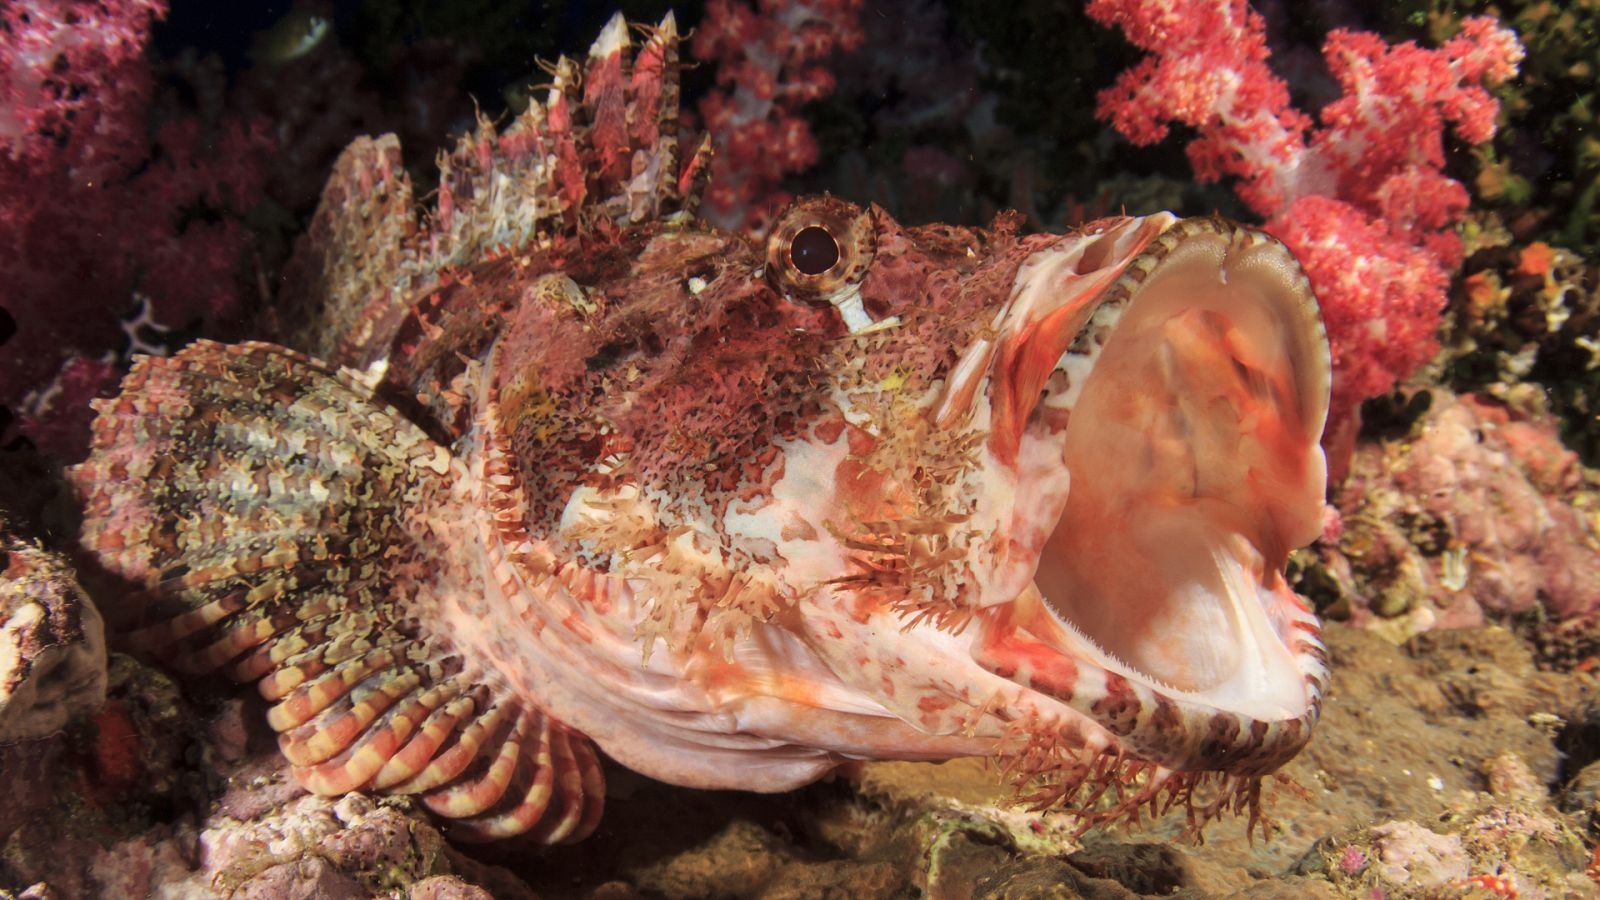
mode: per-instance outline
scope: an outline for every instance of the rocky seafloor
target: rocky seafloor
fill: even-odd
[[[1600,816],[1600,703],[1593,673],[1541,671],[1530,645],[1502,626],[1430,631],[1399,646],[1370,631],[1332,623],[1327,634],[1335,674],[1322,722],[1308,748],[1284,771],[1290,782],[1268,790],[1269,834],[1249,839],[1241,819],[1214,823],[1195,844],[1178,812],[1133,830],[1100,830],[1077,836],[1071,817],[1016,807],[1000,774],[976,759],[942,764],[879,763],[795,793],[772,796],[674,789],[611,767],[606,817],[597,834],[579,845],[544,850],[512,845],[457,849],[405,799],[317,798],[292,785],[252,698],[180,691],[167,675],[113,653],[105,708],[55,737],[13,745],[1,752],[0,897],[575,897],[1124,898],[1154,896],[1343,897],[1598,896],[1590,836]]]

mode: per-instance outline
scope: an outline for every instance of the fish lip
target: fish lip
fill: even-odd
[[[1065,352],[1077,341],[1095,312],[1113,295],[1113,289],[1147,254],[1152,243],[1182,220],[1167,212],[1141,217],[1121,217],[1093,222],[1055,246],[1035,254],[1018,272],[1014,293],[997,317],[998,340],[991,365],[991,450],[1003,462],[1014,462],[1024,427],[1039,401],[1041,390]]]
[[[1260,559],[1247,580],[1267,593],[1257,605],[1252,597],[1230,597],[1244,611],[1229,639],[1242,641],[1247,633],[1264,642],[1270,634],[1281,654],[1276,670],[1285,702],[1236,709],[1217,704],[1206,690],[1184,690],[1121,660],[1042,595],[1032,580],[1009,606],[1029,612],[1012,622],[1072,663],[1079,677],[1071,684],[1054,683],[1031,676],[1022,682],[1102,726],[1138,755],[1177,769],[1218,769],[1239,773],[1271,770],[1302,747],[1318,714],[1327,672],[1317,619],[1276,573],[1287,550],[1312,539],[1319,528],[1323,479],[1311,472],[1306,497],[1287,515],[1277,517],[1269,510],[1266,523],[1252,532],[1252,509],[1238,509],[1239,527],[1227,527],[1217,544],[1234,558],[1217,562],[1219,572],[1251,570],[1226,542],[1242,539]],[[1116,274],[1087,298],[1081,293],[1024,304],[1012,303],[993,358],[994,382],[990,397],[996,420],[995,456],[1015,462],[1023,434],[1041,401],[1038,386],[1079,338],[1083,327],[1047,329],[1037,326],[1053,315],[1086,324],[1103,305],[1134,299],[1141,285],[1169,256],[1197,253],[1181,245],[1191,237],[1221,245],[1222,260],[1253,264],[1249,255],[1264,247],[1292,264],[1292,257],[1271,238],[1218,219],[1170,220],[1142,226],[1141,220],[1123,220],[1080,240],[1119,240],[1124,256],[1102,253],[1104,268],[1054,273],[1056,281],[1077,289],[1092,284],[1092,275]],[[1288,292],[1286,339],[1307,362],[1293,369],[1291,394],[1299,413],[1290,430],[1305,451],[1308,467],[1322,464],[1318,439],[1326,417],[1328,357],[1326,338],[1302,273],[1293,264],[1281,276]],[[1033,511],[1037,532],[1039,513],[1044,512],[1049,534],[1061,525],[1061,510]],[[1130,723],[1123,714],[1130,697],[1139,713]],[[1041,545],[1034,556],[1036,567],[1051,549]],[[1211,733],[1220,728],[1238,739],[1223,740]],[[1074,491],[1085,472],[1072,472]],[[1010,668],[1003,660],[988,660],[1003,670]]]
[[[1070,344],[1075,330],[1073,312],[1091,313],[1104,293],[1151,242],[1180,219],[1168,211],[1141,217],[1120,216],[1097,220],[1035,252],[1019,268],[1008,297],[994,313],[987,333],[967,348],[954,367],[931,414],[938,427],[949,427],[968,413],[987,379],[997,415],[991,443],[1002,459],[1013,459],[1018,429],[1032,410],[1028,392],[1015,384],[1019,376],[1037,376],[1037,361],[1047,356],[1053,363]]]

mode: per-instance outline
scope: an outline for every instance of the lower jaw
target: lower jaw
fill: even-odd
[[[1029,590],[1014,603],[986,610],[979,618],[971,648],[973,661],[985,670],[1024,689],[1002,718],[1012,733],[1020,733],[1034,743],[1045,742],[1058,760],[1132,760],[1164,771],[1254,776],[1273,771],[1295,755],[1308,739],[1320,705],[1319,697],[1326,680],[1325,670],[1315,661],[1296,656],[1306,675],[1295,682],[1304,692],[1305,708],[1296,716],[1259,718],[1167,693],[1097,663],[1092,656],[1074,654],[1063,631],[1035,591]]]
[[[1183,703],[1217,708],[1269,721],[1296,717],[1304,708],[1303,666],[1295,660],[1295,633],[1288,623],[1305,607],[1284,585],[1280,573],[1281,556],[1257,548],[1262,539],[1245,537],[1252,523],[1226,503],[1198,501],[1186,505],[1142,504],[1150,512],[1103,522],[1074,519],[1070,507],[1041,547],[1042,564],[1035,568],[1034,579],[1015,598],[1016,622],[1061,653]],[[1109,500],[1092,506],[1105,509],[1117,505]]]
[[[1079,674],[1074,684],[1059,678],[1044,692],[1092,716],[1095,710],[1085,707],[1084,680],[1119,679],[1137,687],[1141,693],[1163,698],[1193,709],[1213,709],[1248,719],[1268,722],[1290,720],[1303,715],[1311,698],[1305,685],[1308,662],[1299,658],[1306,648],[1286,645],[1262,611],[1245,609],[1245,605],[1260,602],[1256,596],[1214,598],[1218,604],[1232,604],[1237,608],[1222,611],[1235,646],[1217,653],[1236,655],[1236,663],[1229,675],[1203,688],[1191,689],[1175,686],[1122,659],[1052,608],[1035,585],[1030,585],[1011,603],[1010,623],[1020,630],[1068,664],[1056,668],[1070,668]],[[1299,629],[1293,623],[1276,626],[1288,629],[1291,641],[1308,636],[1316,642],[1315,619],[1309,615],[1290,617],[1306,619]],[[1293,597],[1275,599],[1279,603],[1300,607]],[[1277,591],[1287,593],[1288,589],[1280,583]],[[1239,563],[1239,576],[1247,563]]]

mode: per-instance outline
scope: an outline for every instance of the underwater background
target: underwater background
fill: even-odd
[[[570,848],[456,848],[403,799],[313,798],[287,781],[253,692],[175,682],[156,667],[117,653],[75,655],[51,682],[19,665],[0,690],[0,896],[677,897],[1592,896],[1600,891],[1600,707],[1595,700],[1600,607],[1600,273],[1600,2],[1064,2],[717,0],[708,4],[379,0],[321,3],[5,0],[0,29],[0,621],[23,663],[33,647],[87,642],[66,552],[77,529],[59,468],[84,456],[92,398],[110,396],[135,353],[170,353],[198,337],[263,337],[283,272],[339,152],[358,135],[397,133],[418,198],[433,203],[437,154],[483,117],[503,123],[550,77],[538,61],[582,54],[615,11],[648,24],[673,11],[685,39],[682,129],[719,142],[704,217],[758,236],[791,196],[822,192],[883,206],[903,223],[983,224],[1014,208],[1034,230],[1061,230],[1115,213],[1220,214],[1264,226],[1300,255],[1321,301],[1336,356],[1329,511],[1322,539],[1290,557],[1289,580],[1325,617],[1334,681],[1315,736],[1271,796],[1266,840],[1227,820],[1187,843],[1181,812],[1130,830],[1078,832],[1070,818],[1013,804],[1003,779],[980,762],[884,763],[787,795],[681,791],[611,768],[606,818],[594,838]]]

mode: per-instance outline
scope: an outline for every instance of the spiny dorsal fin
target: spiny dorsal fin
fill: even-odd
[[[289,262],[278,304],[282,326],[277,332],[297,348],[361,369],[382,358],[413,298],[436,283],[442,270],[464,267],[510,252],[549,248],[570,237],[598,234],[696,209],[708,174],[709,143],[682,165],[678,145],[678,31],[670,12],[634,52],[622,16],[613,16],[583,62],[562,58],[551,67],[552,82],[543,95],[501,131],[481,115],[474,130],[460,137],[453,150],[439,154],[440,185],[430,211],[420,223],[411,207],[411,183],[400,166],[398,140],[392,135],[352,142],[337,162],[309,232]]]
[[[168,359],[138,360],[117,399],[98,402],[91,457],[69,473],[85,504],[84,546],[106,570],[133,585],[125,602],[134,620],[128,642],[191,672],[213,672],[258,682],[281,747],[303,785],[325,795],[360,789],[417,795],[434,812],[458,820],[452,833],[483,840],[528,832],[544,841],[576,840],[595,827],[603,792],[597,760],[588,742],[465,657],[429,624],[446,592],[481,589],[481,577],[456,539],[465,516],[458,488],[470,475],[448,452],[379,400],[359,377],[267,343],[230,346],[201,341]]]
[[[533,103],[500,133],[481,117],[475,132],[461,137],[453,151],[441,157],[441,185],[423,250],[432,269],[466,265],[499,252],[548,243],[595,228],[627,226],[690,208],[698,201],[699,182],[682,183],[678,162],[678,32],[670,12],[631,56],[627,25],[619,13],[610,20],[582,63],[563,57],[553,65],[553,78],[542,103]]]

